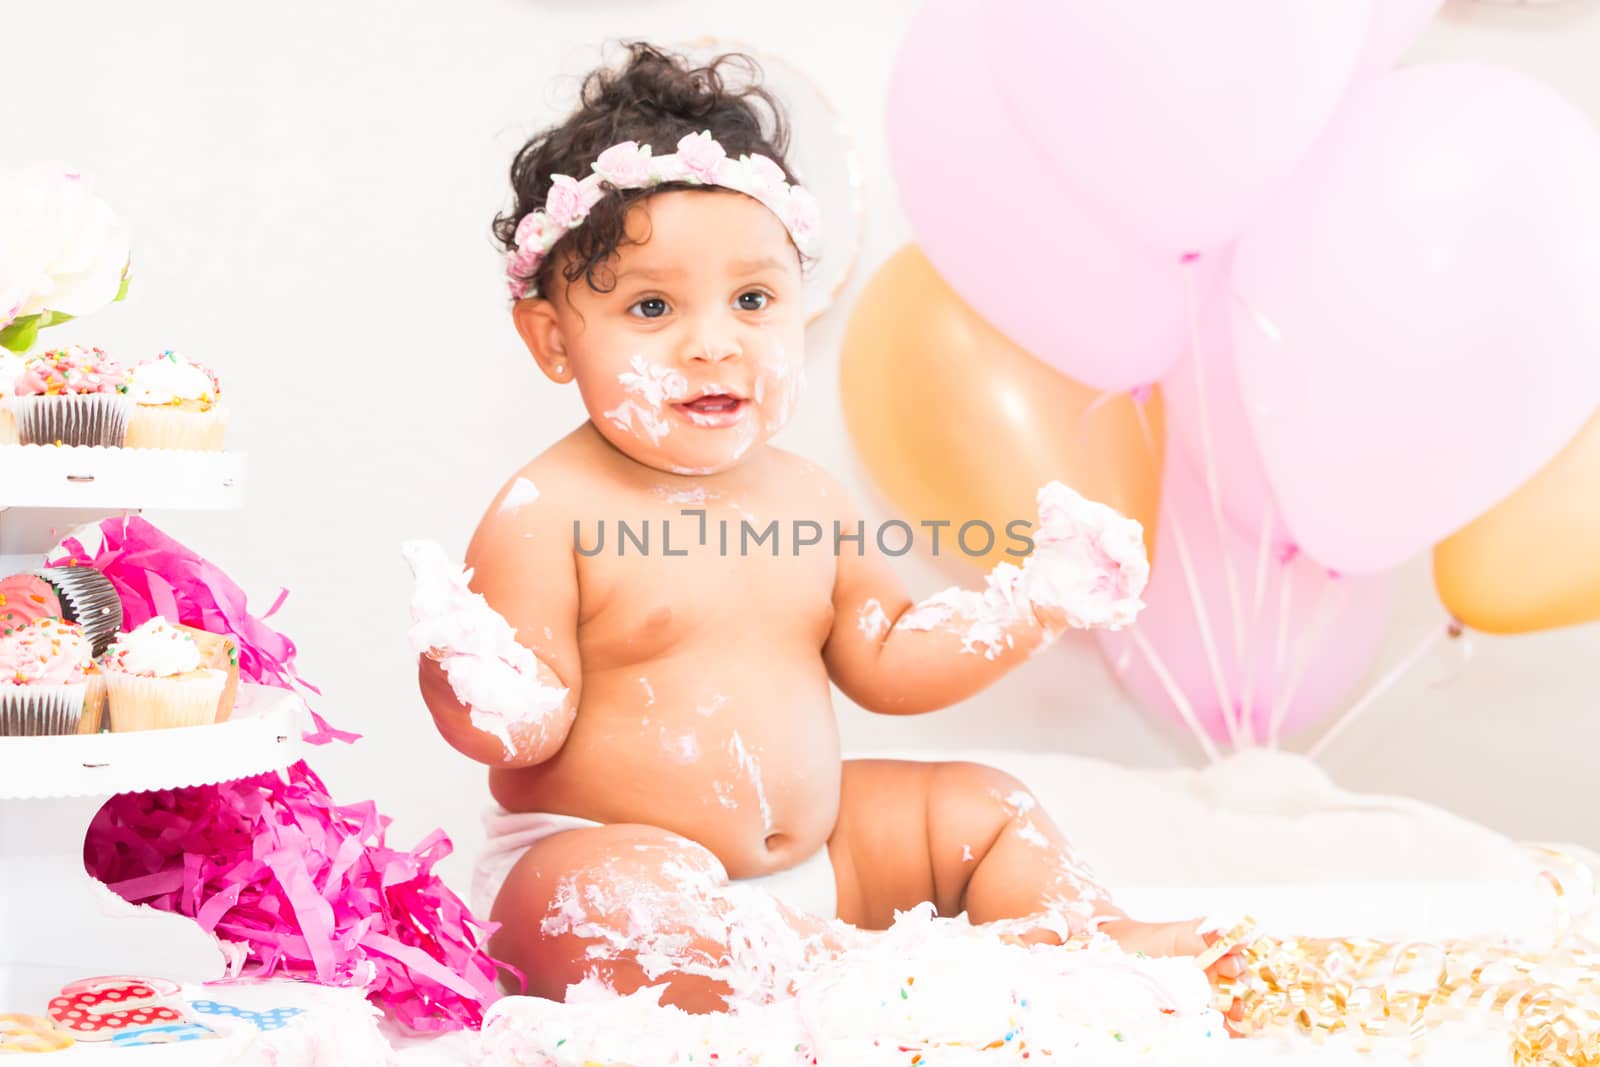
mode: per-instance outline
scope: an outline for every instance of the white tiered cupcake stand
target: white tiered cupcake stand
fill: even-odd
[[[83,855],[87,827],[105,800],[116,794],[223,782],[286,767],[297,759],[305,707],[297,696],[275,688],[242,684],[234,712],[227,722],[181,729],[34,738],[0,737],[0,1011],[39,1013],[65,982],[98,974],[140,973],[193,983],[221,977],[226,961],[215,939],[187,918],[127,903],[86,872]],[[0,575],[37,567],[60,539],[84,523],[144,508],[218,510],[242,505],[245,464],[242,454],[165,452],[96,448],[0,446]]]

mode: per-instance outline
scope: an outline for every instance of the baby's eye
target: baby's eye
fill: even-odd
[[[752,290],[740,294],[735,300],[740,310],[753,311],[763,310],[769,302],[770,298],[768,294],[760,291]]]
[[[667,313],[668,307],[665,301],[660,298],[646,298],[632,304],[628,310],[629,314],[648,319],[658,318]]]

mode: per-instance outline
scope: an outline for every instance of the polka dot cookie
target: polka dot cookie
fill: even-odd
[[[258,1030],[267,1031],[281,1029],[295,1016],[303,1013],[304,1009],[292,1007],[281,1007],[259,1012],[207,1000],[197,1000],[190,1003],[190,1008],[198,1014],[235,1018],[252,1023]]]
[[[77,992],[58,996],[50,1001],[48,1012],[56,1027],[83,1041],[109,1040],[118,1033],[150,1026],[186,1022],[184,1015],[177,1009],[164,1004],[154,988],[141,980],[126,980],[118,978],[76,985]]]
[[[218,1037],[216,1032],[202,1024],[186,1022],[145,1027],[127,1032],[115,1034],[111,1039],[112,1047],[136,1046],[177,1043]]]

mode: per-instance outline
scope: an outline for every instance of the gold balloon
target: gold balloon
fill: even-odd
[[[1512,495],[1437,546],[1434,553],[1434,579],[1441,601],[1459,620],[1472,629],[1495,634],[1529,633],[1600,620],[1600,414],[1598,410],[1566,448]]]
[[[1143,523],[1148,552],[1155,532],[1164,448],[1164,419],[1159,392],[1142,402],[1150,437],[1147,442],[1134,400],[1126,394],[1103,396],[1027,354],[962,302],[914,245],[907,245],[884,263],[856,301],[841,348],[841,393],[847,430],[869,474],[907,521],[947,521],[952,525],[940,529],[938,551],[987,570],[1021,546],[1005,534],[1011,520],[1036,521],[1036,491],[1054,479]],[[963,552],[954,540],[962,523],[986,521],[995,534],[994,548],[980,555]],[[973,527],[966,543],[975,554],[983,547],[982,527]],[[932,530],[917,528],[916,544],[929,547]]]

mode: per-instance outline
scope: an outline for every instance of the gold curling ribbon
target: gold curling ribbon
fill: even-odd
[[[1366,939],[1275,938],[1258,935],[1248,918],[1220,936],[1208,952],[1214,959],[1237,947],[1244,973],[1236,980],[1219,984],[1219,999],[1237,997],[1245,1010],[1236,1028],[1248,1035],[1297,1032],[1319,1043],[1336,1034],[1348,1033],[1359,1051],[1376,1051],[1384,1041],[1404,1042],[1412,1056],[1422,1055],[1428,1032],[1452,1021],[1482,1020],[1506,1028],[1515,1067],[1600,1067],[1600,940],[1584,918],[1595,896],[1596,876],[1589,866],[1555,848],[1535,849],[1556,900],[1555,940],[1549,949],[1509,946],[1490,939],[1458,939],[1437,943],[1389,943]],[[1436,953],[1440,962],[1435,973],[1427,959]]]

